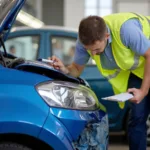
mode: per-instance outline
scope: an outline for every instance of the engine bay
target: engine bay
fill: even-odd
[[[8,56],[3,55],[0,59],[0,64],[5,67],[15,69],[38,74],[52,78],[56,80],[59,80],[71,82],[84,85],[85,86],[89,87],[85,82],[83,79],[79,78],[75,78],[71,76],[65,74],[55,69],[51,66],[46,63],[40,61],[36,61],[26,60],[23,58],[19,58],[9,54],[6,55]]]

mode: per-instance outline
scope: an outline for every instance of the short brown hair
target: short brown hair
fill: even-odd
[[[84,45],[89,45],[93,44],[98,40],[103,40],[106,30],[106,25],[104,19],[98,16],[90,16],[86,18],[85,18],[82,20],[81,21],[79,27],[79,38],[80,42]]]

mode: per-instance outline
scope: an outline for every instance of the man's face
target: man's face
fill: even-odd
[[[105,38],[103,40],[99,40],[94,43],[94,44],[90,45],[86,45],[84,46],[88,51],[89,49],[91,53],[94,57],[94,55],[98,55],[102,53],[104,50],[107,44],[107,41],[109,37],[109,34],[106,34]]]

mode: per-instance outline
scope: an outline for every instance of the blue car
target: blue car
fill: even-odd
[[[0,150],[38,150],[36,149],[45,150],[106,150],[108,146],[108,119],[105,107],[100,103],[86,81],[80,78],[75,78],[63,74],[63,73],[56,70],[44,62],[27,60],[21,57],[17,57],[7,52],[4,41],[5,41],[19,11],[25,2],[25,0],[1,0],[0,3],[0,46],[4,49],[0,51],[0,71],[1,69],[0,78]]]

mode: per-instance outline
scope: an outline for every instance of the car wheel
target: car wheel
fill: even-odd
[[[0,150],[33,150],[22,145],[13,143],[1,143],[0,146]]]
[[[147,145],[150,145],[150,114],[147,119],[147,123],[146,121],[147,127]]]

